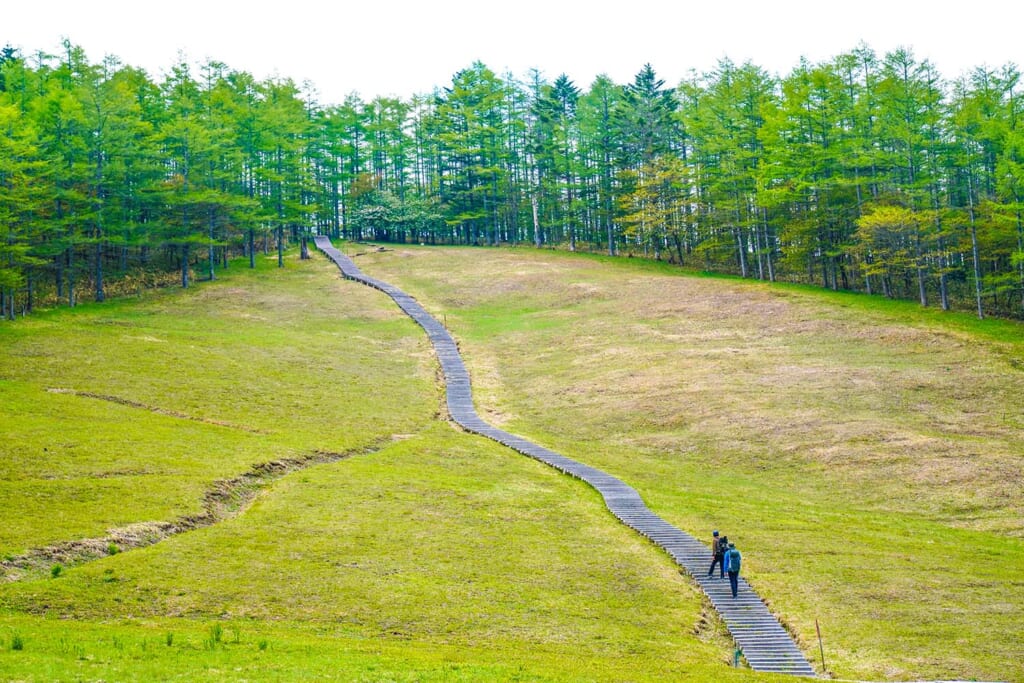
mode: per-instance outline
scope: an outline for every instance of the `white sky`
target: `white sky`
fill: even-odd
[[[606,73],[617,83],[627,83],[647,61],[672,86],[693,71],[708,71],[724,56],[738,63],[749,60],[773,73],[787,74],[803,55],[813,62],[825,60],[865,42],[880,55],[898,47],[910,47],[918,59],[929,59],[946,78],[954,78],[977,66],[1024,65],[1024,4],[1017,0],[613,0],[475,0],[249,0],[169,0],[5,0],[0,15],[0,45],[9,43],[29,54],[38,50],[56,53],[63,37],[84,48],[92,62],[110,54],[159,78],[183,52],[192,63],[215,59],[261,78],[275,75],[313,83],[321,103],[340,103],[353,90],[368,100],[377,95],[412,96],[450,83],[453,74],[478,59],[500,74],[509,71],[520,77],[535,67],[552,80],[564,71],[584,90],[598,73]]]

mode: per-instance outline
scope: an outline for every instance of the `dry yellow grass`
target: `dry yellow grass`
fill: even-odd
[[[446,323],[457,337],[472,373],[479,411],[496,423],[628,480],[663,515],[695,534],[725,526],[749,553],[749,575],[810,648],[815,617],[825,618],[835,671],[846,676],[1024,678],[1015,643],[1024,622],[1024,543],[1024,408],[1023,344],[1000,344],[904,307],[878,306],[866,297],[844,297],[738,281],[684,277],[666,269],[534,250],[428,249],[409,248],[358,257],[364,271],[405,288]]]
[[[1024,374],[1012,368],[1002,354],[947,330],[911,326],[879,314],[849,313],[801,294],[720,280],[637,274],[591,260],[542,257],[530,252],[409,249],[368,255],[363,262],[381,277],[409,281],[464,339],[480,410],[503,425],[519,418],[572,439],[591,440],[599,424],[619,425],[601,436],[626,446],[664,448],[686,436],[722,458],[742,457],[745,463],[791,461],[800,467],[825,468],[839,484],[852,492],[870,486],[882,499],[911,485],[915,494],[887,502],[906,511],[947,511],[948,522],[971,528],[988,528],[1024,535],[1024,480],[1021,476]],[[496,330],[487,322],[503,310],[520,319]],[[998,515],[978,515],[981,510],[999,511]]]

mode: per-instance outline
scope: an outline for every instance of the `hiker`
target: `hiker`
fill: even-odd
[[[727,537],[721,537],[716,529],[713,533],[713,542],[712,546],[713,556],[713,560],[708,573],[709,578],[712,574],[717,563],[720,570],[720,578],[724,578],[725,573],[724,556],[728,546],[728,542]]]
[[[728,549],[724,556],[724,560],[727,564],[727,569],[729,577],[732,595],[736,599],[738,590],[738,579],[741,566],[741,561],[742,557],[740,551],[736,548],[734,543],[728,543]]]

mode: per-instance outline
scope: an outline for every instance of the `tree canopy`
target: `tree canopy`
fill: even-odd
[[[185,287],[197,273],[213,279],[231,255],[278,249],[318,232],[338,237],[421,243],[534,244],[647,256],[752,278],[806,282],[1000,315],[1024,317],[1024,139],[1017,67],[980,67],[954,81],[943,80],[931,63],[904,49],[880,56],[864,45],[818,64],[803,61],[784,77],[724,59],[712,70],[669,87],[647,63],[628,84],[601,76],[584,89],[564,73],[550,82],[537,71],[521,79],[474,62],[432,93],[364,101],[355,93],[339,104],[320,104],[288,78],[263,80],[217,62],[173,64],[161,82],[111,57],[92,65],[80,49],[65,41],[60,54],[23,56],[8,46],[0,54],[0,311],[9,318],[42,302],[74,304],[82,292],[102,301],[111,282],[137,277],[149,282],[173,272]]]

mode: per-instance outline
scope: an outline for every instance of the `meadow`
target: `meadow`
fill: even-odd
[[[659,550],[617,523],[589,487],[445,422],[437,367],[422,331],[378,292],[344,281],[322,258],[301,262],[293,254],[285,268],[229,269],[218,282],[38,315],[0,328],[0,413],[4,426],[0,503],[8,512],[0,537],[7,583],[0,583],[0,680],[536,680],[540,681],[781,680],[729,666],[731,643],[691,582]],[[662,516],[701,538],[720,527],[743,549],[747,576],[818,663],[813,622],[821,623],[828,670],[841,678],[1024,680],[1020,641],[1024,592],[1021,491],[1024,336],[1018,324],[940,315],[880,299],[696,276],[655,264],[523,250],[401,248],[384,252],[346,244],[364,272],[404,287],[452,330],[471,370],[480,413],[497,424],[625,479]],[[202,514],[210,495],[263,463],[294,463],[204,524],[141,547],[62,567],[14,565],[31,550]]]
[[[720,624],[694,588],[664,556],[616,522],[589,488],[483,439],[466,435],[445,422],[436,364],[422,331],[376,291],[342,281],[334,267],[319,259],[303,262],[293,256],[282,271],[263,261],[256,273],[238,267],[187,291],[158,291],[112,302],[44,313],[0,327],[0,406],[4,428],[2,481],[4,580],[0,585],[0,680],[595,680],[761,677],[727,667],[732,651]],[[244,474],[281,461],[296,463],[203,524],[87,561],[59,553],[65,543],[202,515],[206,501]],[[18,561],[38,549],[48,550],[26,567]]]
[[[1024,680],[1021,633],[1024,628],[1024,408],[1024,325],[928,310],[882,298],[683,274],[665,265],[530,250],[410,249],[367,253],[356,261],[366,271],[399,285],[444,319],[459,341],[473,377],[479,412],[506,428],[631,482],[655,511],[700,538],[720,528],[745,552],[748,577],[811,654],[816,647],[815,620],[823,628],[828,669],[840,678]]]
[[[283,459],[304,459],[319,453],[343,454],[367,448],[394,434],[412,430],[436,410],[439,398],[429,366],[429,350],[399,314],[376,304],[366,292],[342,288],[323,263],[276,273],[269,259],[254,273],[240,267],[221,276],[225,279],[181,294],[173,290],[43,313],[0,327],[0,403],[7,435],[0,467],[0,508],[17,511],[0,528],[0,558],[16,557],[31,548],[102,535],[112,528],[202,514],[202,498],[214,482],[246,471],[251,465]],[[323,430],[324,411],[349,419],[344,429]]]

